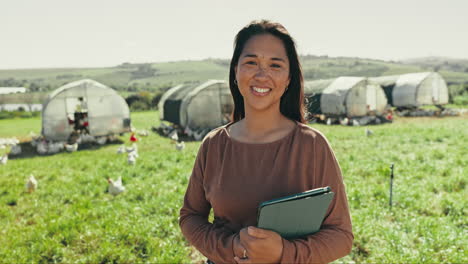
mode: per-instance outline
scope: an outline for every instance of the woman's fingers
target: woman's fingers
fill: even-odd
[[[249,226],[247,230],[247,233],[251,236],[256,237],[254,238],[259,238],[264,239],[272,236],[273,235],[272,233],[274,232],[267,230],[258,228],[251,226]]]
[[[247,263],[251,263],[249,258],[242,259],[237,256],[235,256],[234,259],[236,262],[236,263],[241,264]]]

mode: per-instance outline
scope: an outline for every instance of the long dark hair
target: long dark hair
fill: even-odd
[[[238,64],[239,58],[247,41],[254,36],[264,34],[270,34],[280,39],[283,43],[285,47],[289,62],[289,74],[290,80],[288,88],[280,99],[280,112],[288,118],[305,124],[305,111],[303,85],[303,79],[302,72],[294,41],[284,26],[278,23],[271,22],[267,20],[261,20],[259,21],[253,21],[239,31],[235,38],[234,45],[234,50],[230,65],[229,85],[234,102],[234,109],[232,115],[232,121],[237,122],[245,117],[244,101],[236,82],[235,68]]]

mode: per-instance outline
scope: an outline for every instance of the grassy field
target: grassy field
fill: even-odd
[[[57,155],[11,159],[6,166],[0,166],[0,263],[198,263],[203,258],[191,248],[182,236],[178,226],[178,213],[191,169],[200,143],[190,141],[183,152],[177,152],[169,140],[152,133],[149,137],[140,138],[139,149],[140,157],[135,166],[127,165],[125,156],[116,154],[118,145],[112,144]],[[355,240],[352,253],[340,261],[363,263],[438,263],[443,262],[468,263],[467,207],[468,203],[466,186],[468,162],[468,117],[445,118],[397,118],[393,124],[368,127],[375,133],[366,138],[363,127],[352,127],[312,125],[324,133],[330,141],[342,168],[352,215]],[[40,132],[40,119],[17,119],[13,120],[0,120],[0,137],[16,136],[26,141],[29,131]],[[132,113],[132,121],[138,129],[147,129],[158,124],[156,112]],[[106,192],[107,186],[106,178],[122,176],[127,191],[114,198]],[[394,198],[393,209],[388,206],[390,164],[395,163]],[[32,194],[24,193],[24,184],[31,173],[39,180],[38,190]],[[128,142],[126,135],[122,140]]]

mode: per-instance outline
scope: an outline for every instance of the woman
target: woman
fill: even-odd
[[[233,122],[210,132],[205,138],[200,148],[185,196],[179,222],[184,236],[213,263],[326,263],[347,255],[351,249],[353,237],[345,190],[339,166],[327,141],[321,133],[304,124],[303,81],[300,64],[293,39],[282,25],[263,20],[253,22],[242,29],[236,36],[234,53],[230,64],[230,87],[234,102]],[[264,201],[324,186],[330,186],[335,194],[319,232],[300,239],[286,240],[273,231],[256,228],[257,206]],[[212,207],[215,220],[211,223],[207,220]]]

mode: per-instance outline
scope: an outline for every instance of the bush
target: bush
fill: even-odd
[[[37,117],[41,115],[41,112],[39,111],[32,112],[22,111],[0,111],[0,119],[4,119],[23,118],[30,118]]]
[[[468,93],[466,93],[460,96],[455,96],[453,99],[453,103],[456,105],[464,105],[464,106],[468,105]]]
[[[150,107],[145,102],[141,101],[137,101],[133,102],[130,106],[130,110],[133,111],[138,111],[149,110]]]

